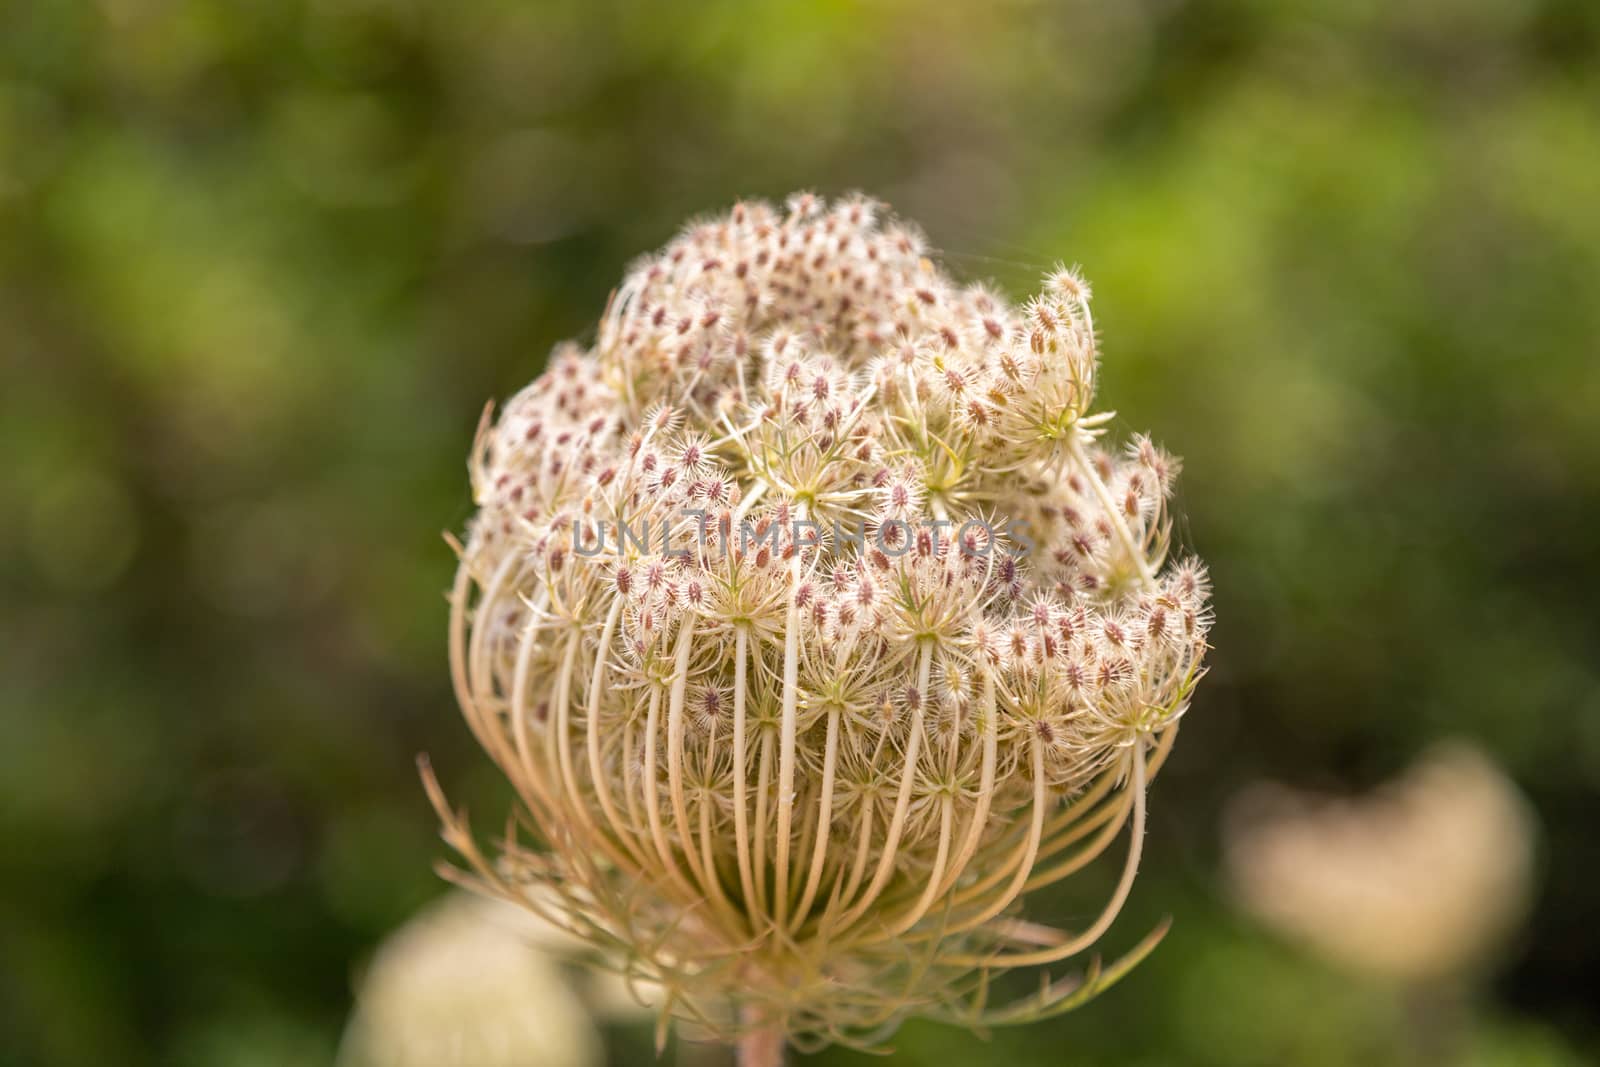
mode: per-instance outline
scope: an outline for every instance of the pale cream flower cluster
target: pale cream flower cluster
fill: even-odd
[[[1331,960],[1361,972],[1407,982],[1457,980],[1483,965],[1526,915],[1531,893],[1535,827],[1531,809],[1516,787],[1486,755],[1465,741],[1436,744],[1395,780],[1366,795],[1343,799],[1306,795],[1280,786],[1258,785],[1240,796],[1230,808],[1226,838],[1229,873],[1241,903],[1266,923]]]
[[[1087,284],[1063,268],[1020,308],[983,286],[960,286],[928,260],[924,238],[870,200],[794,197],[783,210],[752,202],[700,223],[633,266],[605,313],[592,349],[567,348],[481,432],[470,463],[477,502],[452,599],[451,654],[459,701],[479,740],[516,786],[525,811],[492,861],[446,808],[448,835],[491,889],[518,900],[530,881],[560,893],[552,916],[668,990],[668,1009],[714,1030],[777,1027],[798,1041],[877,1040],[910,1012],[996,1023],[1066,1009],[1121,971],[1044,984],[1039,995],[998,1007],[985,995],[998,970],[1063,960],[1093,945],[1122,907],[1138,861],[1148,781],[1168,750],[1202,669],[1209,621],[1207,575],[1195,560],[1166,566],[1175,461],[1143,436],[1114,451],[1100,444],[1108,414],[1091,414],[1098,358]],[[1022,896],[1091,862],[1132,821],[1126,870],[1102,917],[1072,934],[1020,921]]]
[[[633,1023],[648,1017],[658,996],[649,986],[627,987],[617,975],[577,970],[590,947],[520,906],[456,890],[431,903],[385,939],[362,970],[355,1007],[341,1043],[337,1067],[597,1067],[607,1061],[601,1023]]]

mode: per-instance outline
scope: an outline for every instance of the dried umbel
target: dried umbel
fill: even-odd
[[[539,908],[666,992],[667,1010],[725,1037],[756,1030],[802,1043],[877,1042],[916,1012],[979,1026],[1035,1018],[1080,1004],[1153,946],[1154,935],[1116,966],[1035,985],[1036,993],[1007,1004],[990,987],[999,971],[1062,962],[1095,944],[1126,901],[1139,859],[1148,783],[1167,754],[1201,671],[1209,621],[1205,570],[1195,561],[1166,565],[1175,461],[1142,436],[1115,450],[1101,443],[1108,414],[1091,414],[1098,358],[1087,284],[1061,269],[1021,308],[981,286],[959,286],[927,259],[923,238],[867,200],[796,197],[781,211],[756,202],[691,226],[663,250],[636,263],[609,304],[592,350],[568,347],[480,433],[470,463],[477,503],[452,596],[451,657],[458,698],[473,732],[516,787],[524,810],[491,860],[441,801],[448,841],[468,858],[471,882]],[[1021,919],[1023,895],[1088,865],[1127,830],[1125,870],[1102,914],[1080,931],[1058,931]]]

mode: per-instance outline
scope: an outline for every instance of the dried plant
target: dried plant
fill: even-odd
[[[1195,560],[1166,566],[1175,460],[1142,436],[1116,451],[1101,444],[1109,413],[1091,413],[1098,357],[1086,282],[1062,268],[1021,308],[981,286],[959,286],[927,259],[924,238],[865,198],[829,203],[801,194],[780,210],[755,202],[689,227],[663,250],[636,263],[609,304],[592,349],[560,348],[541,376],[483,424],[469,464],[477,502],[451,598],[450,662],[466,721],[518,791],[521,807],[491,859],[428,779],[451,845],[468,860],[462,880],[542,911],[666,993],[661,1036],[669,1014],[744,1045],[747,1063],[773,1056],[783,1043],[879,1045],[908,1014],[925,1014],[977,1027],[1037,1019],[1080,1005],[1148,953],[1160,929],[1117,964],[1042,983],[1019,1000],[990,995],[997,974],[1064,961],[1095,945],[1126,901],[1139,860],[1149,781],[1167,755],[1202,668],[1209,621],[1207,575]],[[1100,917],[1074,933],[1023,920],[1022,897],[1091,863],[1127,828],[1124,871]]]

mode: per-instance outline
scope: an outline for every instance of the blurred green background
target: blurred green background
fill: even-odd
[[[1587,0],[1042,3],[653,3],[372,0],[18,0],[0,5],[0,1064],[238,1067],[332,1062],[359,966],[383,935],[443,889],[429,865],[442,852],[412,762],[424,750],[490,827],[507,797],[454,711],[444,664],[445,590],[454,562],[440,536],[470,514],[464,460],[480,408],[536,375],[555,341],[587,335],[628,260],[738,196],[866,189],[923,224],[951,270],[1025,295],[1058,257],[1085,265],[1105,343],[1104,401],[1186,458],[1180,539],[1210,561],[1217,586],[1214,668],[1153,799],[1153,833],[1132,905],[1108,944],[1124,949],[1164,913],[1177,924],[1154,958],[1086,1012],[983,1040],[914,1023],[896,1041],[904,1064],[1380,1064],[1409,1062],[1404,995],[1300,953],[1237,911],[1219,873],[1219,811],[1254,778],[1349,790],[1383,779],[1444,733],[1474,738],[1516,777],[1543,824],[1534,914],[1462,1010],[1463,1057],[1478,1064],[1582,1064],[1600,1054],[1600,838],[1600,129],[1600,8]],[[647,1062],[648,1029],[613,1030],[614,1062]],[[816,1063],[874,1062],[839,1050]]]

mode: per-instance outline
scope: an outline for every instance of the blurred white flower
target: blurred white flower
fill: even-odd
[[[455,892],[434,903],[390,936],[379,948],[365,974],[340,1055],[340,1067],[590,1067],[605,1062],[596,1019],[637,1016],[647,1013],[614,976],[565,969],[563,959],[581,946],[524,909],[463,892]]]
[[[1462,741],[1435,745],[1398,779],[1356,799],[1314,797],[1275,785],[1252,786],[1231,804],[1225,827],[1226,862],[1236,895],[1245,908],[1269,926],[1339,964],[1374,975],[1415,982],[1459,976],[1479,968],[1525,916],[1529,900],[1535,825],[1530,809],[1511,781],[1481,752]]]

